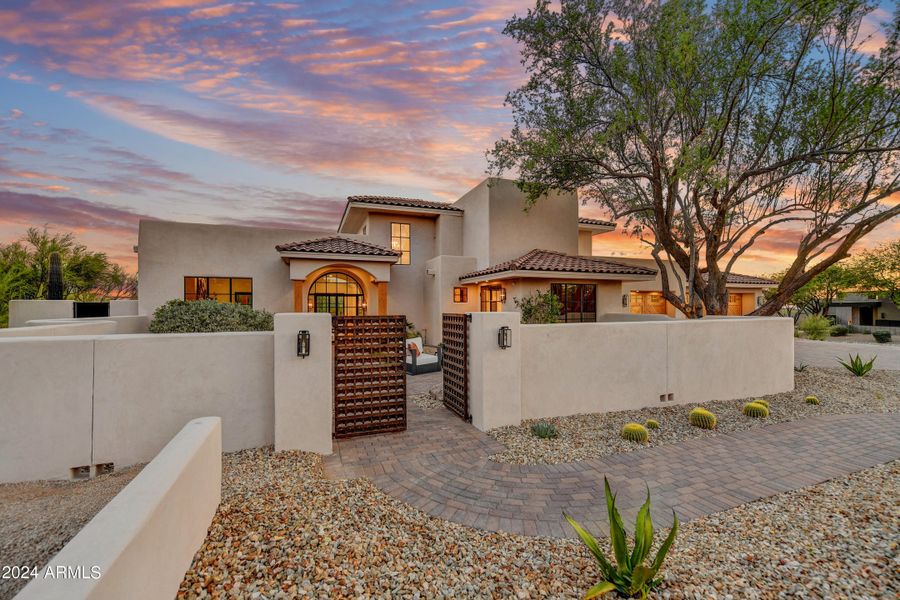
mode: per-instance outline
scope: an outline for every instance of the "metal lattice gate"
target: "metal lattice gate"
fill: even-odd
[[[340,438],[406,430],[406,383],[405,360],[406,316],[369,316],[355,317],[337,316],[333,318],[334,384],[334,437]]]
[[[460,417],[468,421],[471,420],[468,404],[468,332],[469,314],[454,314],[444,313],[443,318],[442,336],[443,344],[443,402],[446,407]]]

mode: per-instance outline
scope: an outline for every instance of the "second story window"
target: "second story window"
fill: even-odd
[[[402,253],[400,259],[397,264],[406,265],[410,264],[410,223],[391,223],[391,248]]]

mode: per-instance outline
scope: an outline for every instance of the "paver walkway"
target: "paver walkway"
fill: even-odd
[[[875,414],[827,416],[757,427],[746,431],[641,450],[580,462],[556,465],[522,466],[492,462],[488,457],[502,449],[499,443],[442,408],[427,410],[409,404],[407,432],[343,440],[335,444],[335,453],[325,460],[326,473],[333,478],[369,477],[381,490],[432,515],[485,530],[571,538],[572,533],[560,514],[563,509],[596,532],[607,531],[602,489],[603,475],[609,476],[626,523],[632,520],[644,498],[646,481],[653,498],[652,515],[655,523],[669,525],[673,508],[684,521],[789,490],[816,484],[900,457],[900,414]]]
[[[877,344],[795,339],[795,363],[801,363],[816,367],[835,368],[841,368],[836,358],[846,361],[849,354],[858,355],[865,360],[869,360],[876,355],[875,369],[900,370],[900,345],[894,344]]]

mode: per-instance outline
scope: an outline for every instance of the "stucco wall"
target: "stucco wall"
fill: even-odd
[[[156,454],[186,421],[203,416],[212,415],[222,417],[223,449],[229,451],[272,444],[274,427],[273,358],[273,334],[269,332],[142,335],[101,337],[96,339],[94,351],[94,463],[114,462],[123,465],[145,461]]]
[[[157,456],[70,541],[49,562],[47,568],[83,568],[89,575],[93,566],[99,569],[99,578],[39,578],[31,582],[16,598],[23,600],[118,600],[122,599],[149,600],[174,597],[196,552],[202,544],[221,498],[221,424],[218,418],[210,417],[190,421],[171,439]]]
[[[9,304],[9,328],[24,327],[28,321],[38,319],[72,318],[74,314],[72,300],[34,300],[12,299]]]
[[[462,245],[462,255],[475,257],[476,261],[476,270],[490,266],[490,244],[489,195],[488,180],[485,180],[470,190],[455,202],[454,206],[464,209]]]
[[[426,274],[424,299],[428,314],[428,318],[426,322],[427,332],[425,343],[435,345],[441,342],[442,332],[442,313],[460,313],[478,311],[479,307],[478,286],[461,286],[458,279],[461,275],[475,270],[476,261],[475,257],[453,256],[440,256],[426,262],[426,273],[433,272],[433,275]],[[454,303],[453,287],[468,287],[468,301],[464,303]]]
[[[436,255],[448,255],[459,256],[463,255],[463,229],[464,215],[457,213],[446,213],[438,216],[436,221],[435,252]]]
[[[70,468],[112,462],[118,467],[151,460],[187,420],[210,415],[222,417],[223,445],[227,451],[272,444],[274,439],[274,348],[272,332],[241,333],[85,336],[0,339],[0,371],[4,416],[0,421],[0,482],[70,477]]]
[[[0,482],[7,482],[51,478],[68,478],[71,467],[91,465],[93,337],[37,338],[0,339],[0,397],[3,415],[0,419]]]
[[[545,292],[549,290],[552,283],[580,283],[592,285],[596,285],[597,303],[597,312],[598,318],[605,313],[619,312],[621,308],[622,281],[596,280],[566,279],[520,279],[501,283],[507,290],[507,300],[503,307],[504,311],[517,311],[514,298],[523,298],[532,294],[537,291]]]
[[[274,312],[293,311],[293,290],[288,268],[275,249],[276,244],[334,235],[330,232],[256,228],[224,225],[214,225],[142,220],[139,226],[138,254],[139,286],[139,314],[151,314],[159,306],[169,300],[184,297],[184,276],[252,277],[253,281],[253,307]]]
[[[72,336],[116,334],[118,326],[114,321],[106,319],[94,320],[87,322],[80,322],[83,320],[61,320],[57,323],[53,320],[39,321],[29,321],[27,326],[8,329],[0,329],[0,338],[38,337],[57,336]]]
[[[33,320],[26,323],[27,328],[51,326],[74,325],[88,325],[92,323],[115,323],[113,331],[99,330],[81,330],[77,328],[67,328],[79,335],[115,333],[120,334],[135,334],[148,332],[150,317],[145,315],[126,315],[124,316],[117,316],[74,319],[75,318],[61,319]],[[61,327],[59,332],[51,335],[67,335]]]
[[[593,244],[593,232],[588,230],[582,231],[578,231],[578,255],[583,256],[591,256],[593,253],[592,242]]]

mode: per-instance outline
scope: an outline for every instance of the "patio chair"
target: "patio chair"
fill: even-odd
[[[408,374],[415,375],[432,372],[441,371],[440,348],[437,349],[438,354],[430,354],[424,352],[424,347],[422,337],[411,338],[406,340],[407,345],[406,358],[406,370]]]

